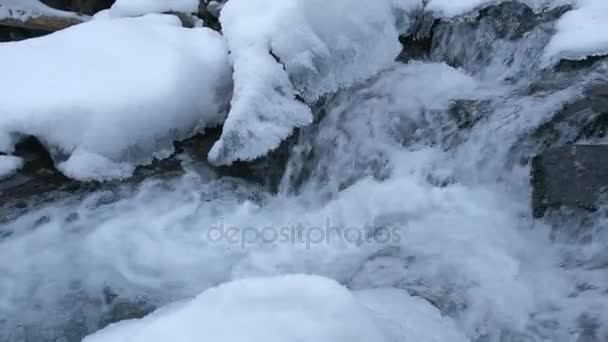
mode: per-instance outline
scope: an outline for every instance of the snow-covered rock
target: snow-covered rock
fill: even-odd
[[[499,0],[429,0],[427,6],[424,8],[429,11],[434,12],[440,16],[450,17],[454,17],[468,12],[480,7],[501,1]]]
[[[194,13],[198,12],[199,0],[117,0],[110,9],[111,15],[115,17],[132,16],[136,16],[151,13],[176,12],[187,13]]]
[[[439,17],[443,17],[452,18],[463,15],[476,10],[482,9],[488,6],[510,1],[508,0],[428,0],[425,10],[432,12]],[[544,8],[548,8],[570,3],[577,0],[517,0],[534,9],[539,10]]]
[[[224,127],[223,135],[210,152],[209,159],[216,164],[228,164],[236,160],[247,160],[254,159],[277,147],[296,128],[312,123],[312,112],[305,103],[313,102],[323,95],[354,84],[371,77],[393,62],[401,50],[397,22],[404,22],[397,14],[412,10],[421,4],[418,0],[399,1],[395,0],[335,0],[330,2],[323,0],[230,0],[223,8],[220,19],[233,61],[235,89],[231,110]]]
[[[608,2],[604,0],[578,0],[577,8],[563,15],[556,25],[557,32],[547,46],[543,57],[545,64],[551,64],[561,59],[581,60],[589,56],[608,55]]]
[[[72,12],[63,11],[52,8],[44,4],[37,0],[0,0],[0,19],[7,18],[22,19],[26,19],[31,16],[41,15],[62,17],[60,16],[71,17],[76,16],[76,14]]]
[[[422,300],[410,297],[405,291],[385,289],[353,293],[333,280],[316,276],[295,275],[248,279],[225,284],[204,292],[192,301],[173,304],[142,319],[120,322],[86,338],[83,342],[197,342],[202,340],[216,342],[282,342],[289,341],[312,342],[393,342],[407,340],[419,342],[466,341],[448,318],[443,318],[437,309]]]
[[[0,179],[4,178],[11,175],[20,169],[24,164],[22,159],[18,157],[4,155],[0,155]]]
[[[95,20],[40,38],[14,43],[0,43],[0,72],[2,76],[0,110],[0,150],[11,151],[14,135],[32,135],[38,137],[49,149],[62,170],[71,177],[78,179],[104,179],[128,176],[135,165],[149,162],[154,157],[165,157],[173,151],[172,141],[188,137],[208,126],[221,124],[225,117],[224,109],[230,97],[230,66],[224,41],[219,34],[205,28],[189,29],[182,28],[178,17],[153,14],[138,18],[127,18],[111,20]],[[83,168],[83,160],[96,161]]]

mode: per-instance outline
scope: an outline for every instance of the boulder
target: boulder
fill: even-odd
[[[532,197],[533,215],[538,218],[543,217],[548,210],[564,208],[579,211],[595,211],[605,200],[605,195],[608,189],[608,145],[569,145],[547,150],[541,153],[534,158],[532,163],[531,180],[533,192]]]

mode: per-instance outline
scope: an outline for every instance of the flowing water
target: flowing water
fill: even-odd
[[[581,97],[585,89],[608,78],[608,63],[600,61],[583,67],[540,68],[540,57],[562,9],[535,13],[523,5],[507,3],[472,17],[434,24],[429,54],[422,60],[396,64],[366,83],[324,98],[317,106],[317,122],[300,131],[292,149],[278,193],[269,193],[264,186],[233,178],[216,176],[193,165],[186,176],[168,180],[150,179],[139,186],[57,199],[1,224],[0,247],[0,341],[75,341],[117,319],[138,317],[163,304],[196,295],[206,288],[241,277],[295,273],[315,273],[333,278],[353,289],[395,286],[427,300],[456,322],[472,341],[557,341],[600,342],[608,339],[608,231],[601,229],[606,219],[601,211],[584,229],[566,221],[553,227],[531,217],[529,180],[530,158],[547,144],[539,128],[551,121],[564,105]],[[566,142],[576,129],[565,124],[552,142]]]

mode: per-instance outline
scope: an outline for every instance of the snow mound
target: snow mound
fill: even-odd
[[[10,151],[15,140],[11,136],[36,136],[48,147],[61,170],[74,179],[94,179],[122,178],[130,175],[134,165],[150,162],[153,157],[165,157],[173,151],[172,141],[186,138],[208,126],[220,124],[226,116],[223,110],[230,98],[231,71],[225,44],[220,34],[204,28],[184,29],[176,17],[155,14],[137,18],[127,18],[112,20],[95,20],[40,38],[14,43],[0,43],[0,72],[3,81],[0,91],[4,96],[0,104],[0,149]],[[95,161],[85,167],[83,160]]]
[[[22,168],[24,163],[22,158],[12,156],[0,155],[0,179],[5,178],[13,174],[17,171]]]
[[[462,342],[469,341],[465,336],[456,326],[453,320],[448,317],[444,317],[438,309],[421,298],[412,297],[405,291],[392,288],[379,288],[375,289],[353,291],[355,298],[374,313],[381,321],[382,329],[391,336],[397,336],[399,341],[436,342]]]
[[[110,9],[110,14],[114,17],[137,16],[149,13],[178,12],[185,13],[194,13],[198,12],[199,0],[117,0]]]
[[[312,103],[323,95],[347,87],[371,77],[394,61],[402,48],[398,40],[399,32],[397,14],[412,10],[420,4],[418,0],[405,1],[385,0],[374,1],[360,0],[336,0],[329,2],[322,0],[231,0],[223,8],[220,18],[234,66],[235,90],[230,113],[224,127],[223,135],[210,152],[209,159],[216,164],[228,164],[236,160],[249,160],[254,159],[277,147],[282,140],[289,136],[294,128],[305,126],[312,122],[312,113],[306,103]]]
[[[192,301],[173,304],[142,319],[120,322],[86,338],[82,342],[192,342],[204,340],[218,342],[282,342],[289,341],[312,342],[335,342],[339,341],[358,342],[387,342],[400,341],[412,335],[417,342],[466,341],[440,313],[426,302],[410,297],[405,292],[397,290],[369,290],[356,295],[333,280],[316,276],[289,275],[269,278],[255,278],[228,283],[204,292]]]
[[[590,56],[608,55],[608,2],[604,0],[579,0],[577,7],[573,10],[568,12],[561,17],[556,26],[557,32],[553,37],[545,49],[543,58],[546,65],[550,65],[562,59],[580,60]]]

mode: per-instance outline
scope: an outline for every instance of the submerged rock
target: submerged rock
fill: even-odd
[[[536,71],[545,46],[553,34],[555,20],[569,10],[571,6],[561,6],[546,11],[536,12],[530,7],[523,3],[516,1],[506,1],[481,9],[477,15],[472,15],[453,20],[442,20],[433,26],[432,35],[432,44],[430,50],[430,58],[435,61],[443,61],[454,67],[461,68],[475,75],[488,76],[494,79],[498,76],[506,81],[515,81],[528,77]]]
[[[540,218],[550,209],[558,209],[563,208],[586,211],[594,211],[604,202],[606,193],[608,189],[608,163],[604,162],[608,159],[608,145],[570,145],[548,150],[536,156],[532,163],[532,186],[533,190],[532,201],[533,212],[535,217]]]

